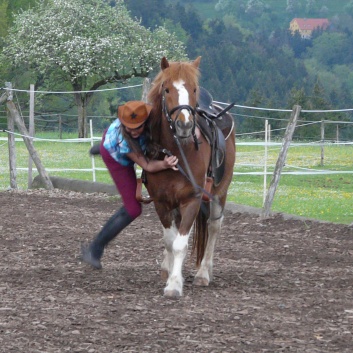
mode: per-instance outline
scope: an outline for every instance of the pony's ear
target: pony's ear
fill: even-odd
[[[193,64],[197,69],[199,67],[201,59],[201,56],[197,57],[193,62]]]
[[[169,63],[167,59],[165,58],[167,57],[163,57],[161,61],[161,69],[164,70],[169,67]]]

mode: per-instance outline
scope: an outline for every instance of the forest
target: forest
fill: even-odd
[[[151,0],[125,0],[124,2],[132,18],[138,19],[145,28],[164,27],[184,43],[187,56],[190,60],[202,55],[201,68],[201,85],[207,88],[217,101],[228,102],[255,107],[291,109],[294,104],[300,104],[304,110],[319,109],[324,110],[353,108],[353,0],[289,0],[285,1],[239,0],[189,0],[185,1]],[[11,25],[15,14],[36,5],[36,0],[0,0],[0,47],[4,46],[4,40]],[[295,17],[306,18],[327,18],[330,23],[329,29],[315,31],[310,39],[303,39],[297,32],[294,36],[289,30],[289,22]],[[35,80],[37,90],[49,84],[47,79],[11,69],[7,63],[0,62],[0,73],[2,80],[14,82],[19,87],[25,89]],[[112,114],[115,110],[117,102],[130,99],[128,92],[119,91],[119,97],[112,96],[97,98],[90,108],[90,113],[98,115]],[[46,111],[58,111],[59,107],[68,111],[73,107],[68,100],[52,99],[46,103]],[[241,131],[253,131],[263,126],[259,119],[250,118],[239,121]],[[326,120],[353,120],[351,115],[345,113],[341,114],[324,115]],[[283,122],[279,119],[273,121],[273,128],[281,126]],[[112,8],[116,6],[116,0],[106,0]],[[308,131],[299,136],[305,138],[313,132]],[[281,117],[280,114],[272,113],[272,118]],[[346,129],[345,135],[350,135],[352,130]],[[155,70],[148,75],[153,78]],[[314,120],[311,115],[307,120]],[[133,79],[128,82],[138,82]]]

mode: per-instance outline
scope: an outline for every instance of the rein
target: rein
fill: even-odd
[[[174,134],[173,136],[176,142],[182,157],[186,169],[186,173],[184,170],[178,162],[177,167],[180,172],[186,179],[190,181],[195,190],[200,190],[198,191],[208,196],[209,200],[213,200],[214,196],[208,191],[204,188],[198,185],[195,180],[190,168],[184,152],[177,137]],[[170,151],[164,148],[159,151],[169,156],[173,155]]]
[[[196,109],[195,109],[189,105],[180,105],[173,108],[169,111],[167,107],[165,95],[165,89],[162,96],[162,109],[165,116],[168,122],[173,135],[173,137],[177,145],[181,155],[186,171],[181,167],[179,163],[177,165],[178,170],[180,171],[182,175],[186,177],[190,182],[195,190],[204,194],[210,199],[208,200],[213,200],[214,198],[212,194],[204,188],[198,185],[195,180],[186,157],[178,137],[176,133],[176,129],[175,125],[180,113],[184,109],[188,110],[191,114],[193,118],[192,120],[193,124],[192,129],[192,134],[196,150],[199,150],[199,143],[197,139],[195,131],[196,127]],[[170,151],[164,148],[163,147],[160,151],[170,156],[173,154]],[[178,112],[175,120],[171,119],[171,115],[176,112]]]

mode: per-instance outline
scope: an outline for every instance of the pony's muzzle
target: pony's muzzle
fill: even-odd
[[[193,123],[192,121],[186,121],[186,122],[179,119],[178,119],[175,124],[176,132],[178,137],[181,138],[185,138],[190,137],[192,133]]]

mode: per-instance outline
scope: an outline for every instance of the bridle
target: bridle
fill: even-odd
[[[177,166],[180,172],[190,181],[193,186],[195,190],[200,191],[206,194],[212,201],[213,196],[202,187],[197,184],[195,180],[186,157],[176,132],[176,128],[175,125],[182,110],[187,109],[192,117],[192,134],[196,150],[199,150],[199,143],[197,139],[195,131],[196,125],[196,109],[195,109],[189,105],[179,105],[173,108],[169,112],[166,102],[165,94],[165,90],[163,90],[162,99],[162,109],[165,116],[168,122],[173,135],[173,137],[177,145],[185,167],[185,172],[182,168],[179,163]],[[164,148],[160,151],[170,156],[171,152]],[[171,115],[177,111],[177,116],[175,120],[171,119]]]
[[[189,105],[180,105],[173,107],[169,112],[167,105],[165,95],[166,90],[163,90],[162,99],[162,110],[168,122],[174,138],[179,146],[179,143],[180,145],[179,138],[177,135],[176,125],[178,121],[179,117],[180,114],[182,110],[187,110],[190,114],[192,117],[192,124],[191,131],[196,149],[198,150],[199,149],[198,144],[198,142],[195,131],[196,125],[196,110],[192,107]],[[171,115],[175,113],[176,111],[177,115],[175,120],[171,119]]]

